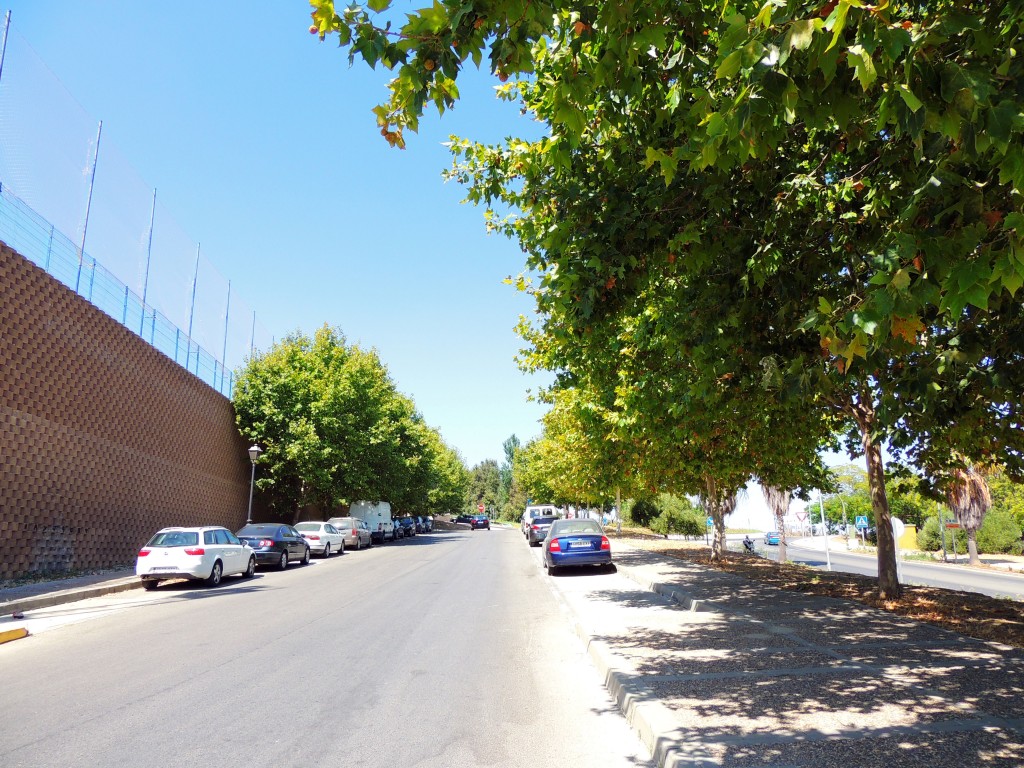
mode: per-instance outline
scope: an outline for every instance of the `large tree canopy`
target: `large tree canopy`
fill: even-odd
[[[597,2],[586,6],[519,0],[435,3],[391,27],[389,1],[349,7],[339,15],[329,0],[313,0],[314,33],[336,35],[351,55],[396,69],[390,99],[375,110],[386,140],[401,146],[430,102],[442,110],[455,104],[460,66],[486,57],[502,85],[502,93],[547,124],[549,134],[538,141],[509,140],[495,147],[454,140],[455,177],[467,185],[469,198],[513,213],[491,223],[520,242],[536,282],[518,281],[537,298],[540,324],[526,330],[534,364],[561,372],[559,388],[582,388],[649,473],[655,462],[691,492],[702,481],[727,494],[753,474],[783,488],[801,484],[786,477],[840,424],[866,455],[879,540],[879,585],[887,595],[898,592],[880,445],[886,439],[895,455],[928,472],[941,488],[975,457],[1024,473],[1022,329],[1024,133],[1024,64],[1015,47],[1024,35],[1024,6],[1016,2],[865,3],[860,0],[728,2]],[[758,457],[756,446],[771,446],[776,456]]]
[[[424,513],[457,509],[469,478],[461,459],[421,417],[410,400],[399,393],[376,353],[347,345],[341,332],[324,326],[311,338],[297,333],[284,339],[267,352],[251,359],[239,374],[233,400],[241,435],[263,448],[257,483],[270,509],[280,517],[291,518],[302,504],[317,504],[327,512],[338,503],[362,500],[387,500],[399,511]]]

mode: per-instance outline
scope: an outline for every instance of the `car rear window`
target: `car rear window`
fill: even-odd
[[[155,547],[167,547],[194,546],[198,544],[198,532],[190,531],[171,531],[157,533],[146,546]]]
[[[588,520],[570,520],[553,525],[553,529],[557,530],[557,534],[600,534],[604,532],[596,521]]]
[[[320,530],[320,523],[311,523],[307,522],[305,523],[300,523],[296,524],[295,528],[299,531],[316,531]]]
[[[553,517],[539,517],[534,519],[534,524],[539,525],[550,525],[559,518]]]
[[[274,525],[249,525],[242,528],[237,535],[242,536],[274,536],[278,529],[278,526]]]

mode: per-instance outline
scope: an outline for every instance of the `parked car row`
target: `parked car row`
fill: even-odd
[[[339,517],[324,521],[299,522],[295,526],[278,523],[249,523],[235,533],[221,526],[170,527],[159,530],[137,553],[136,573],[146,590],[155,589],[161,580],[184,579],[202,581],[211,586],[217,586],[224,576],[237,575],[251,579],[257,566],[267,566],[285,570],[292,563],[308,564],[313,553],[327,559],[334,553],[342,554],[347,546],[358,550],[372,545],[371,533],[365,521],[351,517]],[[433,525],[431,517],[409,517],[396,518],[392,540],[432,531]]]

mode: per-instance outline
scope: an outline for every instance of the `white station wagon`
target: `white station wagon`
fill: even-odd
[[[144,588],[148,590],[155,589],[161,580],[178,579],[202,580],[209,586],[217,586],[225,575],[240,574],[249,579],[255,574],[256,559],[252,549],[226,528],[215,526],[197,527],[173,527],[159,530],[137,554],[136,575],[140,577]]]

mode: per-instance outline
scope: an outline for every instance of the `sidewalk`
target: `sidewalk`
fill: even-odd
[[[853,603],[803,595],[615,542],[615,557],[621,579],[582,571],[555,576],[553,581],[614,700],[661,766],[751,768],[863,768],[1024,766],[1024,652],[966,637]],[[0,616],[139,586],[137,578],[128,571],[0,590]]]
[[[853,603],[801,595],[616,543],[618,571],[636,584],[636,588],[611,588],[612,581],[570,576],[556,577],[560,591],[576,618],[578,631],[622,711],[652,751],[659,766],[780,766],[883,768],[895,766],[1024,766],[1024,655],[1017,650],[972,639]]]
[[[0,618],[9,617],[13,613],[21,613],[136,588],[141,585],[132,568],[117,570],[60,580],[32,583],[4,588],[0,588]]]

